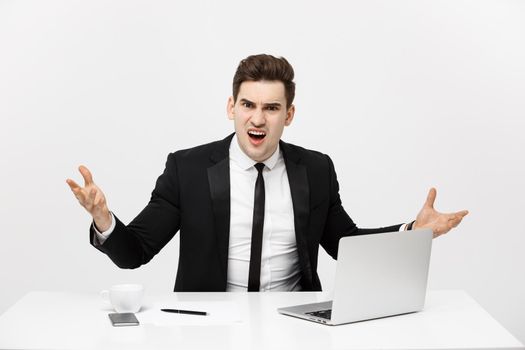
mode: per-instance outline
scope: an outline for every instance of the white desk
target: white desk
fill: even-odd
[[[140,319],[149,311],[158,311],[152,306],[158,302],[170,303],[196,301],[216,303],[227,300],[238,307],[238,322],[228,324],[202,325],[197,324],[161,326],[146,322],[137,327],[112,327],[107,315],[108,309],[96,294],[61,293],[57,292],[30,292],[0,317],[0,349],[208,349],[378,349],[525,349],[525,347],[500,325],[471,298],[463,291],[435,291],[428,294],[424,311],[417,313],[333,327],[314,323],[278,314],[275,308],[292,304],[327,300],[327,294],[319,293],[174,293],[162,295],[146,295],[144,309],[136,315]]]

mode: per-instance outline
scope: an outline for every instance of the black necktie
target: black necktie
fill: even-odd
[[[264,181],[262,173],[264,167],[264,163],[258,163],[254,165],[258,172],[258,174],[255,186],[254,206],[251,243],[251,247],[249,271],[248,291],[259,291],[260,287],[261,253],[262,251],[263,226],[264,222],[265,196],[265,192]]]

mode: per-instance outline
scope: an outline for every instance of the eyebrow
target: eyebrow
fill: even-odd
[[[279,107],[279,108],[281,107],[281,103],[277,102],[272,102],[274,103],[267,103],[263,105],[266,107]]]
[[[264,103],[263,105],[266,107],[280,107],[283,105],[279,102],[272,102],[270,103]],[[249,103],[253,105],[255,105],[257,104],[245,98],[241,98],[240,100],[241,104],[243,102]]]
[[[251,104],[255,104],[255,103],[251,101],[244,98],[241,98],[240,100],[241,104],[242,102],[246,102]]]

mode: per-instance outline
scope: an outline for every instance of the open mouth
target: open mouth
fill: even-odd
[[[262,141],[265,138],[266,134],[264,131],[254,130],[250,130],[249,129],[248,134],[251,140],[257,143]]]

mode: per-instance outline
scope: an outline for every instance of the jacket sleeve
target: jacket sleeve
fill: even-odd
[[[102,245],[95,244],[93,227],[90,228],[90,243],[104,253],[120,268],[136,268],[150,261],[171,239],[179,231],[181,219],[180,215],[181,211],[179,197],[179,184],[176,159],[175,154],[169,154],[164,171],[158,178],[149,203],[131,223],[126,226],[115,215],[116,223],[115,229]]]
[[[375,228],[358,228],[357,226],[344,209],[339,194],[339,187],[333,163],[330,158],[326,156],[328,162],[329,176],[330,181],[329,188],[330,195],[329,198],[329,207],[324,231],[320,243],[327,253],[335,259],[337,258],[339,239],[345,236],[350,236],[368,234],[397,231],[400,228],[401,224],[391,226]]]

